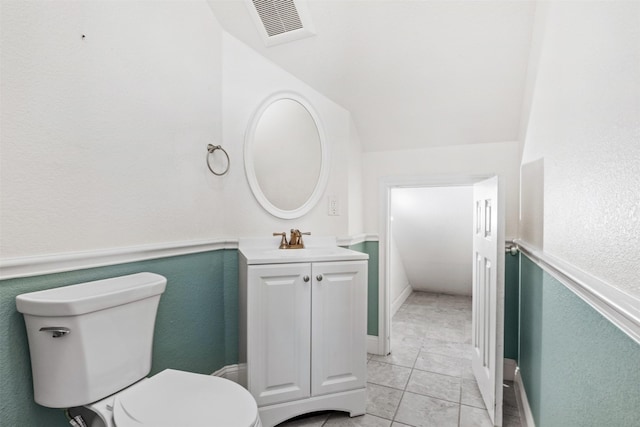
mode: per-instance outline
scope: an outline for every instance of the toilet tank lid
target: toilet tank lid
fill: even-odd
[[[112,307],[147,298],[163,293],[166,287],[167,278],[154,273],[144,272],[129,275],[39,291],[23,294],[16,297],[17,310],[22,313],[37,316],[70,316],[79,315]]]

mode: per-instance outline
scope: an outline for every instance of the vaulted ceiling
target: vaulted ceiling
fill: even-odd
[[[511,141],[517,140],[533,23],[535,1],[490,1],[412,0],[310,1],[308,4],[316,35],[302,40],[266,47],[254,24],[245,0],[208,0],[211,8],[225,30],[267,58],[350,111],[365,151],[408,149],[436,146]]]

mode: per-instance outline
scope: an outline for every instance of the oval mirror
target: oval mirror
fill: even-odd
[[[297,218],[309,212],[319,200],[326,184],[328,172],[327,157],[327,149],[318,116],[308,102],[298,95],[290,93],[279,93],[270,97],[261,104],[255,113],[249,125],[246,136],[244,157],[247,179],[254,195],[263,208],[276,217],[288,219]]]

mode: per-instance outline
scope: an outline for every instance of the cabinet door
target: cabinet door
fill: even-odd
[[[364,387],[366,376],[366,337],[367,265],[366,261],[352,261],[348,262],[314,263],[312,269],[312,395],[318,395]]]
[[[304,398],[310,396],[310,344],[311,316],[310,311],[311,297],[310,264],[280,264],[278,265],[252,266],[248,267],[248,293],[247,297],[248,335],[248,388],[260,406]]]

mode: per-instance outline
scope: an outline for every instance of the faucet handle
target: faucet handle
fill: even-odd
[[[286,232],[275,232],[274,231],[273,236],[280,236],[282,237],[281,240],[279,247],[279,249],[286,249],[289,245],[286,238]]]
[[[311,232],[301,232],[298,230],[297,229],[298,235],[298,243],[303,249],[304,247],[304,243],[302,239],[302,235],[311,235]]]

